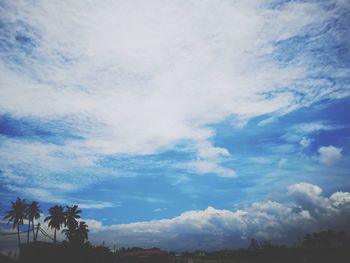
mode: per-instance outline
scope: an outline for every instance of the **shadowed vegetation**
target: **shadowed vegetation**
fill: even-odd
[[[21,242],[20,237],[20,225],[23,225],[26,215],[27,205],[25,199],[17,198],[15,202],[11,202],[11,205],[12,209],[6,212],[6,214],[3,218],[9,221],[8,222],[13,224],[13,228],[17,228],[17,232],[18,244],[19,246]]]
[[[57,205],[50,208],[49,211],[50,216],[46,217],[44,221],[45,222],[49,221],[48,222],[48,226],[54,229],[54,243],[56,243],[56,231],[61,229],[62,225],[64,225],[65,221],[64,207],[60,206]]]
[[[44,220],[54,232],[53,243],[41,242],[37,241],[34,232],[34,219],[39,219],[41,210],[38,203],[34,201],[28,205],[24,199],[17,198],[15,202],[11,202],[11,210],[7,211],[4,217],[17,230],[18,242],[20,246],[20,255],[17,263],[45,263],[49,262],[56,263],[111,263],[115,262],[126,263],[190,263],[240,263],[244,262],[279,263],[327,263],[331,262],[340,263],[350,263],[350,238],[346,232],[329,230],[307,234],[299,243],[299,245],[289,247],[282,245],[274,245],[268,241],[259,242],[255,239],[251,239],[247,249],[229,250],[210,252],[201,251],[193,252],[187,252],[180,254],[162,251],[158,248],[146,249],[136,247],[116,249],[112,250],[104,245],[94,246],[88,242],[88,225],[80,219],[82,211],[78,209],[77,205],[63,207],[58,204],[48,209],[49,214]],[[20,244],[20,228],[24,223],[26,219],[28,223],[27,240],[27,244]],[[62,232],[67,239],[57,243],[56,232],[63,228]],[[4,255],[0,255],[1,262],[16,262]],[[34,242],[29,243],[29,234],[32,230]]]
[[[32,226],[32,228],[33,240],[36,241],[36,237],[34,231],[34,219],[39,219],[40,217],[40,213],[41,211],[38,202],[34,201],[32,201],[32,203],[28,205],[27,206],[26,217],[28,220],[28,227],[27,238],[27,242],[29,242],[30,228],[31,224]]]

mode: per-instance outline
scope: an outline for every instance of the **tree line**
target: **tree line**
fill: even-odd
[[[306,234],[303,238],[298,246],[303,248],[312,249],[323,249],[339,247],[350,247],[350,237],[345,231],[341,230],[337,231],[329,229],[327,230]],[[283,245],[281,246],[276,246],[268,241],[259,242],[259,241],[255,239],[251,239],[247,250],[253,251],[260,250],[266,250],[280,248],[284,248],[287,247]]]
[[[57,230],[61,230],[71,244],[72,243],[83,244],[88,238],[88,226],[85,221],[80,221],[81,216],[80,215],[82,211],[78,209],[78,205],[66,206],[56,205],[48,208],[49,215],[45,217],[44,222],[48,222],[48,227],[54,230],[53,242],[56,243],[56,234]],[[13,229],[17,228],[17,234],[18,244],[21,244],[20,235],[20,225],[24,225],[24,220],[28,221],[27,239],[27,243],[29,243],[31,229],[34,243],[37,237],[34,231],[34,221],[39,220],[41,211],[40,208],[39,203],[35,201],[29,203],[24,199],[17,197],[16,201],[11,201],[11,209],[5,213],[4,219],[9,221],[7,223],[12,223]],[[40,227],[40,222],[37,226]]]

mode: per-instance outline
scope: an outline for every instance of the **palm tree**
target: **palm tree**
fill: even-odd
[[[79,225],[77,229],[77,233],[78,239],[80,243],[84,243],[85,240],[88,240],[88,234],[89,230],[88,229],[88,224],[87,226],[86,222],[82,221],[78,223],[80,224]]]
[[[26,203],[24,198],[23,200],[18,197],[17,198],[15,202],[13,202],[11,201],[12,210],[7,211],[5,216],[4,219],[8,219],[8,223],[13,222],[13,228],[17,227],[18,243],[19,246],[20,244],[20,231],[19,226],[24,224],[23,223],[23,222],[26,216]]]
[[[49,222],[48,226],[52,228],[50,229],[54,229],[54,243],[56,243],[56,230],[60,230],[61,226],[64,224],[65,220],[64,208],[61,206],[57,206],[57,205],[50,208],[49,207],[49,212],[50,216],[46,217],[44,220],[44,222],[49,221]]]
[[[66,210],[67,209],[64,213],[65,219],[65,226],[69,229],[63,231],[70,242],[72,241],[72,237],[73,238],[75,233],[74,233],[78,226],[78,221],[76,220],[80,219],[81,215],[80,217],[81,210],[78,210],[78,206],[76,205],[72,206],[66,206]]]
[[[33,201],[32,203],[28,205],[27,210],[27,217],[29,222],[28,227],[28,231],[27,242],[29,242],[29,236],[30,224],[32,224],[33,240],[34,241],[36,241],[36,237],[34,231],[34,219],[36,219],[40,218],[40,211],[41,213],[40,207],[36,201]]]
[[[78,223],[77,218],[78,220],[81,216],[80,217],[81,210],[77,210],[78,206],[79,205],[76,205],[72,206],[66,206],[67,209],[64,214],[65,214],[65,226],[72,227],[78,226],[77,225]]]
[[[66,229],[62,230],[62,233],[64,233],[71,244],[83,244],[85,240],[88,240],[88,235],[89,229],[88,231],[88,226],[85,221],[78,222],[80,223],[76,225],[74,229]]]

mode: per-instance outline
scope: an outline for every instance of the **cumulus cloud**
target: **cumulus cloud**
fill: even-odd
[[[306,183],[298,183],[300,184],[295,184],[290,186],[288,189],[290,193],[295,194],[301,194],[313,197],[318,196],[322,193],[322,189],[318,186]]]
[[[175,218],[125,224],[105,226],[97,221],[91,221],[91,241],[98,242],[107,241],[111,246],[115,243],[121,246],[140,246],[149,247],[156,246],[164,249],[175,250],[216,249],[242,247],[246,247],[251,237],[260,240],[266,240],[276,243],[292,244],[307,233],[331,228],[350,231],[348,219],[350,215],[350,192],[335,192],[329,197],[322,196],[322,188],[308,183],[300,183],[288,187],[288,194],[291,201],[287,204],[271,201],[267,201],[254,203],[245,209],[236,211],[216,209],[212,207],[202,210],[188,211]]]
[[[341,159],[342,157],[342,148],[338,148],[334,146],[330,145],[331,146],[323,146],[318,149],[319,156],[319,160],[321,164],[327,165],[331,165],[335,163]]]
[[[202,142],[196,145],[197,151],[197,155],[198,159],[195,161],[191,161],[183,165],[181,164],[178,166],[187,169],[198,174],[216,174],[223,177],[234,177],[238,174],[231,168],[228,168],[222,165],[223,161],[233,159],[229,152],[225,148],[217,147],[213,146],[210,142]]]

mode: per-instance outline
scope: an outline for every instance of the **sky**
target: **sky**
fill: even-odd
[[[10,209],[10,201],[19,197],[40,202],[44,218],[50,206],[77,204],[83,211],[82,216],[89,226],[91,243],[121,246],[157,247],[176,251],[246,247],[251,238],[278,244],[296,243],[305,233],[327,229],[341,229],[349,231],[350,196],[350,3],[346,0],[300,0],[288,1],[258,0],[214,1],[210,0],[92,1],[2,0],[0,8],[0,215]],[[0,245],[6,247],[11,241],[1,236]],[[3,220],[0,227],[4,230],[10,227]]]

